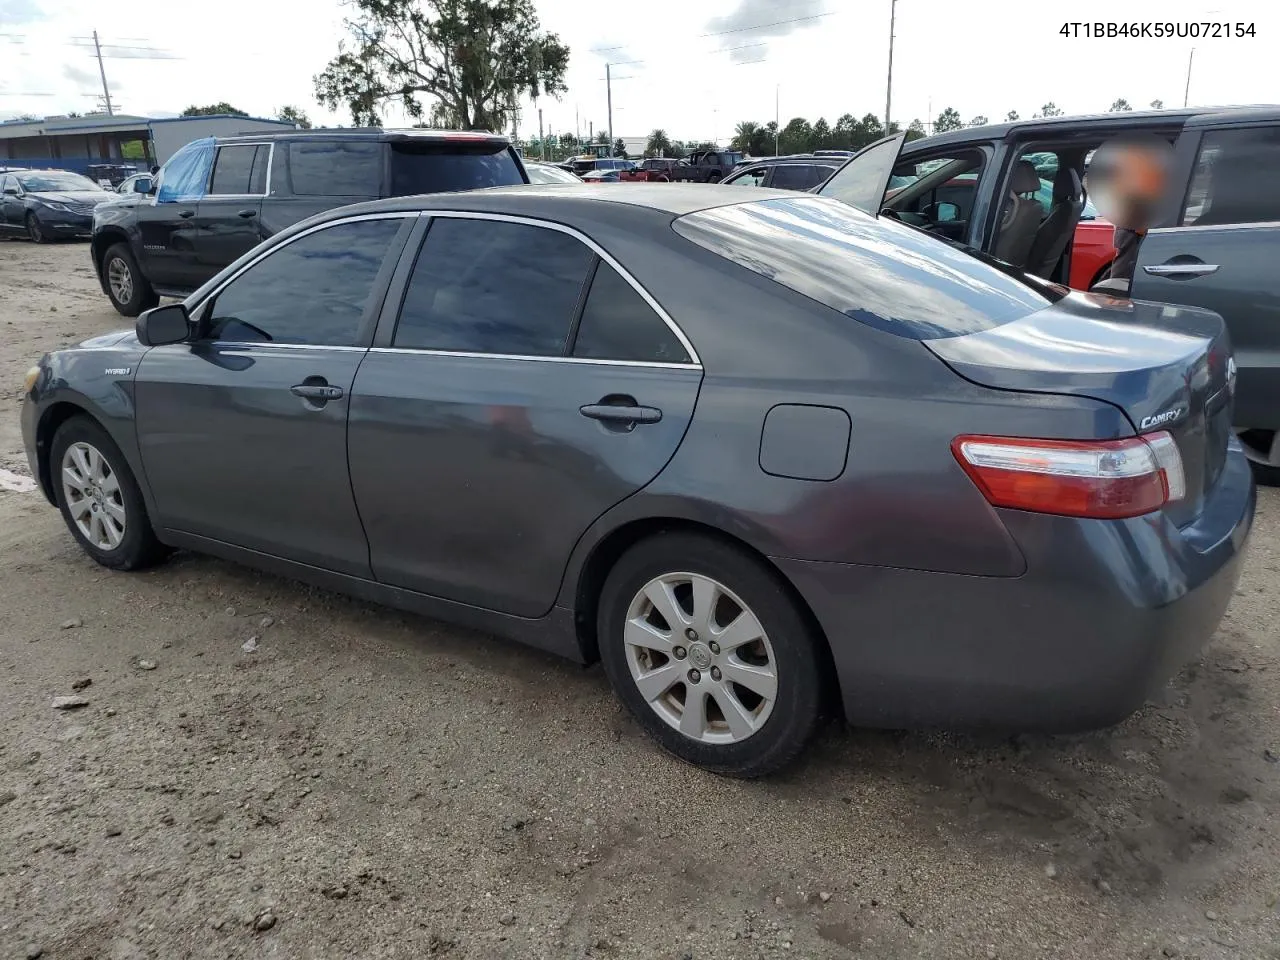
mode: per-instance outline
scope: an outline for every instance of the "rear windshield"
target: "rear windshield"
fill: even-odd
[[[507,144],[480,141],[473,143],[456,141],[447,143],[431,142],[391,143],[391,196],[402,196],[429,193],[462,191],[495,186],[506,186],[526,183],[515,156]]]
[[[838,201],[814,197],[799,197],[742,203],[699,211],[674,220],[673,229],[688,240],[870,326],[902,337],[925,340],[964,335],[998,326],[1040,310],[1065,295],[1063,288],[1029,279],[908,226],[870,217]]]

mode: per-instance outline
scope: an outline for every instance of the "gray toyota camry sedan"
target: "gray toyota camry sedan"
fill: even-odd
[[[706,769],[745,777],[770,772],[798,755],[826,713],[863,726],[972,725],[1065,730],[1107,725],[1127,715],[1210,639],[1234,590],[1256,503],[1250,470],[1230,431],[1235,366],[1220,316],[1201,310],[1080,294],[1015,274],[902,224],[872,219],[835,200],[767,190],[634,184],[511,188],[380,201],[329,211],[270,238],[188,298],[141,315],[135,327],[47,355],[28,373],[22,422],[33,473],[87,554],[112,569],[140,569],[177,547],[218,555],[340,591],[519,640],[585,663],[599,658],[618,696],[662,747]]]

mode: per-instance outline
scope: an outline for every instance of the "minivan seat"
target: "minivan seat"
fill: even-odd
[[[1043,214],[1043,208],[1034,195],[1041,187],[1041,182],[1033,164],[1026,160],[1019,160],[1014,169],[1010,186],[1010,194],[994,252],[995,257],[1020,267],[1026,266],[1034,238]]]
[[[1056,267],[1073,236],[1083,208],[1083,191],[1080,177],[1075,170],[1069,167],[1059,168],[1055,178],[1053,192],[1053,202],[1048,216],[1040,226],[1031,245],[1026,267],[1029,272],[1043,278],[1048,279]]]

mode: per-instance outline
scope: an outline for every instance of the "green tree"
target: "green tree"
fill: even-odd
[[[764,140],[765,146],[760,155],[776,155],[778,151],[778,140],[779,134],[778,123],[775,121],[770,121],[765,125],[764,136]]]
[[[948,107],[939,114],[933,125],[933,133],[941,133],[957,129],[963,128],[963,123],[958,112],[954,108]]]
[[[853,149],[859,149],[885,136],[885,132],[880,119],[877,115],[868,112],[854,125],[854,137],[851,147]]]
[[[296,124],[303,129],[312,129],[312,123],[306,113],[299,109],[290,105],[286,105],[278,110],[275,117],[280,120]]]
[[[810,149],[810,143],[812,139],[812,128],[807,120],[800,117],[795,117],[779,132],[779,152],[783,155],[806,152]]]
[[[1033,118],[1044,118],[1062,116],[1064,111],[1051,101],[1042,106],[1041,110],[1035,114]]]
[[[190,106],[183,111],[181,116],[186,117],[220,115],[231,115],[247,117],[248,113],[235,107],[225,101],[205,106]]]
[[[968,126],[975,127],[987,125],[989,122],[988,118],[984,115],[979,115],[970,120]]]
[[[826,149],[831,147],[832,132],[830,127],[825,119],[820,117],[813,125],[810,146],[810,150]]]
[[[1163,101],[1159,99],[1151,101],[1149,106],[1153,110],[1161,110],[1164,108]]]
[[[520,98],[562,94],[570,50],[556,35],[542,30],[532,0],[346,0],[355,13],[345,21],[350,41],[339,44],[339,52],[314,79],[317,101],[333,109],[348,107],[356,125],[378,125],[381,105],[397,99],[412,118],[420,119],[425,111],[418,95],[425,94],[437,101],[444,117],[463,129],[506,130]]]
[[[840,116],[837,120],[832,132],[832,147],[836,149],[853,149],[855,133],[858,123],[852,114],[847,113]]]
[[[908,126],[906,132],[905,141],[908,142],[925,137],[925,131],[922,123],[917,119],[913,119]]]
[[[664,129],[656,128],[650,134],[646,144],[645,157],[672,156],[672,144]]]
[[[742,121],[735,126],[735,134],[731,142],[731,146],[738,150],[754,155],[752,147],[754,138],[761,129],[759,125],[752,121]]]
[[[628,157],[625,141],[621,138],[617,138],[613,146],[613,156],[625,159]]]
[[[1123,98],[1117,98],[1109,108],[1109,112],[1120,112],[1131,111],[1132,108],[1127,100]]]
[[[1006,122],[1014,122],[1020,119],[1018,111],[1014,110],[1010,110],[1005,118]]]

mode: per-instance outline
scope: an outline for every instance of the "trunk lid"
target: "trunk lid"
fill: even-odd
[[[1030,316],[972,334],[924,341],[926,346],[957,373],[976,384],[1002,390],[1080,396],[1107,402],[1124,411],[1138,435],[1166,430],[1179,446],[1186,482],[1186,497],[1165,509],[1179,527],[1199,516],[1205,495],[1218,480],[1226,459],[1235,383],[1235,366],[1225,325],[1220,315],[1201,309],[1075,293]]]

